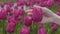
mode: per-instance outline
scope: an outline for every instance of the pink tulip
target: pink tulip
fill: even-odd
[[[14,15],[15,17],[19,16],[19,12],[18,9],[14,9]]]
[[[28,4],[28,0],[19,0],[21,1],[17,2],[17,5],[23,5]]]
[[[38,34],[47,34],[47,32],[45,28],[41,28],[40,30],[39,28]]]
[[[49,0],[48,2],[47,0],[47,5],[48,7],[52,7],[54,5],[55,1],[56,0]]]
[[[16,25],[16,24],[12,22],[8,24],[7,28],[7,32],[12,33],[14,32]]]
[[[30,34],[30,27],[25,27],[21,29],[20,34]]]
[[[43,27],[41,23],[38,23],[38,27],[39,29]]]
[[[9,23],[12,22],[17,24],[17,22],[15,18],[16,17],[10,16],[9,15],[8,21]]]
[[[7,11],[4,9],[1,10],[0,18],[3,20],[7,19]]]
[[[10,6],[11,8],[13,4],[13,3],[8,1],[6,4]]]
[[[22,16],[19,15],[17,18],[17,20],[22,20]]]
[[[23,7],[19,10],[19,13],[22,17],[24,14],[24,8]]]
[[[56,13],[56,14],[60,16],[60,11],[59,9]]]
[[[32,22],[32,20],[31,16],[29,16],[27,15],[24,19],[24,24],[27,26],[31,26]]]
[[[37,3],[37,4],[41,3],[43,0],[35,0],[35,3]],[[45,1],[45,0],[44,0]]]
[[[46,8],[47,5],[47,1],[43,1],[45,2],[41,2],[39,5],[44,7],[45,6]]]
[[[35,4],[35,0],[30,0],[29,4],[31,5],[29,6],[33,6]]]
[[[21,3],[19,2],[17,2],[17,6],[21,6]]]
[[[38,22],[40,22],[41,21],[43,16],[42,13],[43,12],[41,8],[34,8],[33,6],[32,17],[33,21]]]
[[[6,8],[6,9],[8,13],[8,15],[13,15],[13,9],[11,9],[11,8],[8,4]]]
[[[43,0],[45,1],[41,0],[39,4],[41,6],[48,7],[52,7],[54,5],[55,1],[56,0]]]
[[[58,29],[58,25],[54,23],[53,22],[52,27],[53,31],[56,31]]]

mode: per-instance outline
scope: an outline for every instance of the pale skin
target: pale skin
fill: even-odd
[[[49,9],[45,7],[35,6],[34,7],[42,8],[43,12],[43,18],[41,22],[39,23],[47,23],[45,24],[51,23],[55,23],[59,25],[60,25],[60,16],[59,16],[54,13]],[[31,10],[32,12],[32,9],[31,9],[26,11],[27,13],[27,14],[31,15],[29,14],[32,14]]]

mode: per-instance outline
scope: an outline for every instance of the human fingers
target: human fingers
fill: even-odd
[[[41,22],[39,23],[44,23],[49,24],[47,23],[52,23],[53,21],[52,17],[49,17],[43,16],[43,18]]]

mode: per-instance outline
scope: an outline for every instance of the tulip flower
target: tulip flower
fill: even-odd
[[[12,22],[8,24],[7,28],[7,32],[12,33],[14,32],[16,25],[16,24]]]
[[[41,6],[48,7],[52,7],[54,5],[55,1],[56,0],[44,0],[43,2],[43,0],[38,4]]]
[[[19,12],[18,9],[14,9],[14,15],[15,17],[19,16]]]
[[[20,32],[20,34],[30,34],[30,27],[23,27]]]
[[[54,6],[55,0],[48,0],[47,2],[47,6],[50,7]]]
[[[41,28],[40,30],[39,28],[38,34],[47,34],[47,32],[45,28]]]
[[[17,18],[17,20],[22,20],[22,16],[19,15]]]
[[[24,5],[26,4],[27,5],[28,4],[28,0],[21,0],[17,2],[17,5],[21,5],[19,6]]]
[[[31,5],[29,6],[33,6],[35,4],[35,0],[30,0],[29,4]]]
[[[4,9],[1,10],[0,18],[3,20],[7,19],[7,11]]]
[[[31,16],[29,16],[27,15],[24,19],[24,23],[23,21],[24,25],[29,26],[31,26],[32,22],[32,20]]]
[[[10,6],[11,8],[13,4],[13,3],[8,1],[7,2],[6,4]]]
[[[52,27],[53,31],[56,31],[58,29],[58,25],[54,23],[53,22]]]
[[[56,14],[60,16],[60,11],[59,9],[56,13]]]
[[[19,13],[22,17],[24,14],[24,8],[22,6],[20,10],[19,9]]]
[[[42,19],[42,12],[43,12],[41,8],[33,8],[32,13],[32,20],[36,22],[40,22]]]
[[[8,21],[9,23],[12,22],[17,24],[17,22],[15,18],[16,17],[10,16],[9,15]]]

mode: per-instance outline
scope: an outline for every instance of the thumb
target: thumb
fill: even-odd
[[[49,16],[50,17],[55,17],[56,15],[54,12],[49,9],[45,7],[42,8],[42,9],[45,15]]]

